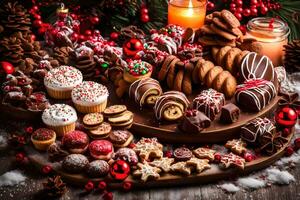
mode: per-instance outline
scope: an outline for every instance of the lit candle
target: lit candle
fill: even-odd
[[[173,24],[181,26],[185,28],[190,28],[197,29],[203,26],[205,20],[206,12],[206,0],[172,0],[169,2],[168,11],[168,22],[169,24]]]
[[[262,49],[261,54],[269,57],[272,61],[274,66],[282,65],[282,63],[284,52],[283,50],[285,45],[288,43],[288,37],[290,30],[286,23],[279,19],[270,18],[266,17],[258,17],[260,18],[255,18],[249,21],[247,25],[247,33],[246,37],[251,38],[255,38],[261,45]]]

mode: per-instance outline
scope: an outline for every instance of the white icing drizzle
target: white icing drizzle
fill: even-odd
[[[177,52],[177,45],[172,38],[166,35],[155,33],[151,35],[151,39],[154,41],[157,41],[159,44],[164,45],[167,49],[169,54],[176,54]]]
[[[264,79],[269,66],[271,66],[272,70],[272,78],[268,81],[273,81],[274,79],[274,67],[272,61],[266,56],[261,56],[254,52],[251,52],[247,54],[243,60],[241,66],[245,66],[246,67],[241,67],[242,70],[241,71],[243,78],[247,80],[250,79],[260,79],[260,78]],[[264,68],[262,73],[258,78],[257,74],[257,70],[263,67]],[[258,58],[256,57],[260,56],[261,57],[255,66],[255,62]],[[253,58],[251,65],[249,65],[250,60],[249,60],[252,56]],[[261,64],[265,61],[267,63],[264,65]],[[247,77],[246,72],[248,72],[248,76]]]
[[[158,81],[154,79],[150,78],[145,78],[143,79],[137,80],[130,85],[129,90],[129,97],[131,98],[134,98],[135,102],[137,103],[142,107],[145,101],[148,97],[149,95],[153,95],[154,94],[150,92],[153,90],[156,90],[157,94],[157,96],[160,96],[162,94],[162,90],[160,85]],[[134,94],[134,96],[132,97],[132,94]],[[149,87],[148,89],[146,88]]]
[[[203,112],[208,118],[213,119],[215,115],[217,115],[221,110],[221,109],[225,102],[225,98],[223,94],[211,88],[207,90],[203,90],[193,101],[193,108]]]
[[[236,100],[238,103],[241,102],[240,97],[243,94],[251,97],[254,101],[257,110],[260,110],[264,108],[276,95],[277,94],[276,89],[273,83],[269,81],[261,80],[262,81],[264,81],[260,84],[256,85],[252,87],[248,87],[247,84],[251,83],[253,81],[258,81],[260,80],[249,80],[244,84],[240,85],[237,87],[236,96]],[[259,96],[255,93],[259,93],[262,97],[262,102],[260,101]],[[271,92],[269,91],[268,90],[269,87],[271,90]]]
[[[181,104],[183,107],[182,113],[183,112],[184,112],[188,106],[189,105],[189,101],[185,95],[184,93],[176,91],[169,91],[167,92],[166,92],[161,96],[158,98],[154,106],[154,110],[156,118],[159,120],[161,119],[162,115],[166,108],[171,107],[169,106]]]

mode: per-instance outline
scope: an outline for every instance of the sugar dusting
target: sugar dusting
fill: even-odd
[[[17,185],[23,183],[26,179],[26,177],[18,170],[15,170],[7,172],[0,176],[0,186],[12,186]]]

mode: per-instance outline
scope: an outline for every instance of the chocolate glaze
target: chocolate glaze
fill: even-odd
[[[236,122],[239,118],[240,114],[240,109],[235,105],[236,104],[231,103],[227,104],[222,107],[220,120],[224,123],[232,123]]]

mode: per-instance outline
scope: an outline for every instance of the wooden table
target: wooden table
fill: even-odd
[[[218,199],[222,200],[227,199],[235,199],[239,200],[244,199],[262,199],[260,200],[268,199],[277,200],[275,199],[287,200],[300,199],[300,169],[299,166],[289,171],[295,176],[296,182],[291,184],[288,186],[278,186],[272,185],[272,186],[250,192],[242,190],[234,194],[227,194],[217,187],[217,183],[213,184],[186,187],[154,189],[148,190],[133,191],[126,193],[118,191],[114,192],[114,199],[127,199],[125,200],[133,199],[142,200],[153,199],[157,200],[161,199],[164,200],[169,199],[173,200],[194,199],[210,199],[208,200]],[[19,200],[24,199],[28,200],[31,199],[43,199],[42,187],[42,183],[46,181],[46,177],[42,175],[30,167],[23,172],[28,177],[24,184],[11,187],[0,187],[0,199],[3,200],[15,199]],[[15,152],[8,147],[0,149],[0,175],[15,168],[14,161]],[[70,199],[70,200],[83,199],[101,199],[101,194],[96,192],[87,195],[82,192],[85,191],[81,188],[72,187],[68,186],[68,191],[61,199],[65,200]],[[13,130],[17,126],[15,122],[9,121],[6,123],[0,123],[0,134],[5,135],[7,131]]]

